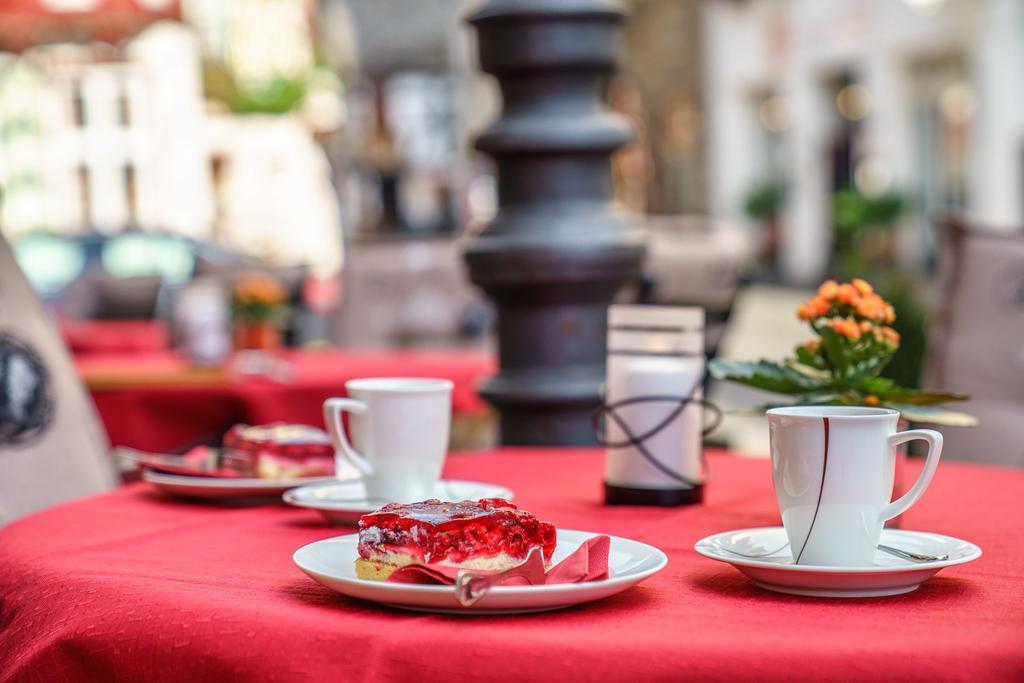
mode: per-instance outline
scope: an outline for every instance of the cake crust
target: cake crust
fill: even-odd
[[[357,578],[365,580],[382,581],[386,581],[395,570],[399,569],[398,565],[380,562],[363,558],[359,558],[355,560],[355,569]]]

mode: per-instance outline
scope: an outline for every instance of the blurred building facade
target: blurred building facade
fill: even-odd
[[[812,282],[824,273],[832,246],[830,198],[838,189],[849,188],[868,195],[898,191],[910,206],[896,230],[896,260],[908,267],[926,265],[934,255],[933,215],[944,210],[961,210],[988,223],[1017,228],[1022,222],[1024,191],[1024,112],[1020,64],[1024,62],[1024,4],[1016,0],[740,0],[703,3],[704,84],[710,209],[715,215],[741,218],[745,199],[757,187],[775,182],[786,187],[786,199],[781,215],[780,258],[783,277],[794,282]]]
[[[627,5],[629,13],[624,29],[624,47],[619,78],[611,85],[611,105],[632,118],[636,137],[634,144],[619,153],[615,167],[618,198],[632,208],[656,214],[703,214],[707,208],[702,89],[701,0],[631,0]]]
[[[338,129],[344,117],[341,82],[316,56],[316,8],[312,0],[181,0],[179,21],[160,21],[137,33],[108,39],[71,30],[35,45],[30,40],[21,54],[2,52],[7,43],[0,40],[0,231],[13,241],[26,234],[120,233],[129,230],[155,230],[216,243],[276,265],[303,265],[322,277],[336,273],[342,265],[343,244],[338,205],[327,159],[318,139]],[[42,5],[34,22],[69,22],[60,8]]]
[[[11,239],[30,231],[78,232],[86,228],[108,233],[142,225],[196,237],[205,236],[214,215],[209,170],[203,151],[203,111],[198,49],[190,32],[179,24],[168,22],[156,25],[120,50],[102,43],[49,45],[32,49],[26,55],[0,54],[0,124],[5,132],[0,139],[0,188],[0,228]]]

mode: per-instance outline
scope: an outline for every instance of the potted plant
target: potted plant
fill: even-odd
[[[954,426],[972,426],[978,423],[974,416],[940,407],[943,403],[967,400],[969,396],[958,393],[901,387],[880,374],[899,347],[901,337],[891,326],[895,319],[894,308],[876,293],[868,282],[855,278],[849,283],[840,284],[833,280],[823,283],[815,296],[800,306],[797,312],[798,317],[809,324],[817,338],[796,347],[794,356],[781,362],[760,361],[712,360],[708,367],[713,377],[793,397],[793,404],[818,405],[882,406],[898,410],[906,420]]]
[[[257,349],[266,350],[278,348],[281,344],[281,329],[287,310],[285,289],[276,279],[264,273],[251,273],[240,277],[235,284],[232,297],[232,315],[234,323],[234,340],[236,349]]]
[[[786,194],[785,187],[780,181],[767,181],[752,188],[744,199],[744,211],[752,219],[761,222],[765,232],[761,257],[766,266],[773,268],[779,247],[780,235],[779,216],[785,202]]]

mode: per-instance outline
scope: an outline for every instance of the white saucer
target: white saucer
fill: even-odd
[[[874,566],[839,567],[835,566],[794,565],[785,532],[781,526],[730,531],[709,536],[696,543],[695,550],[706,557],[731,564],[760,587],[773,591],[805,596],[854,598],[896,595],[912,591],[943,568],[973,561],[982,555],[981,549],[972,543],[944,535],[915,531],[883,529],[880,543],[913,552],[935,556],[948,554],[948,560],[929,562],[915,562],[899,558],[880,550],[876,554]]]
[[[371,500],[366,497],[364,486],[360,479],[344,481],[334,481],[306,486],[285,492],[283,496],[284,501],[291,505],[317,510],[331,523],[341,525],[356,526],[361,516],[375,510],[390,501]],[[431,497],[447,501],[478,500],[482,498],[500,498],[511,500],[514,494],[510,489],[498,485],[482,482],[455,480],[442,480],[437,485]]]
[[[467,614],[503,614],[545,611],[601,599],[623,591],[664,568],[667,563],[667,556],[655,547],[628,539],[612,536],[609,557],[609,578],[590,582],[533,586],[496,586],[471,607],[464,607],[456,600],[454,586],[391,583],[358,579],[355,574],[354,562],[357,557],[358,534],[352,534],[319,541],[302,547],[293,555],[293,561],[304,572],[318,582],[347,596],[378,602],[395,607],[420,611]],[[598,534],[587,532],[557,529],[558,542],[552,561],[556,563],[576,550],[582,542]]]
[[[190,498],[221,499],[268,497],[277,497],[289,489],[311,484],[340,483],[333,477],[306,477],[286,479],[237,478],[205,477],[173,474],[143,469],[142,479],[152,484],[161,490],[173,495]]]

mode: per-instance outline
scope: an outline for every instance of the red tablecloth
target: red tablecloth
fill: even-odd
[[[897,597],[843,601],[779,595],[758,589],[730,567],[702,558],[691,549],[696,539],[716,531],[777,523],[766,461],[712,456],[713,478],[705,505],[680,509],[608,508],[598,504],[601,458],[595,451],[512,450],[451,458],[448,475],[501,482],[515,489],[520,504],[558,525],[633,537],[660,546],[671,557],[668,567],[636,588],[604,601],[557,612],[504,617],[461,617],[404,612],[342,597],[304,576],[291,562],[292,552],[303,544],[344,531],[323,527],[314,512],[278,506],[243,508],[202,505],[161,498],[143,484],[32,516],[0,532],[0,665],[12,680],[160,680],[559,681],[799,680],[1024,681],[1024,544],[1019,543],[1024,500],[1024,472],[943,462],[930,490],[908,514],[905,527],[952,534],[981,544],[986,554],[975,563],[947,569],[915,592]]]
[[[168,325],[162,321],[146,320],[82,320],[60,319],[58,325],[61,335],[70,350],[76,354],[109,353],[128,353],[166,351],[170,345],[170,331]]]
[[[454,381],[453,412],[457,415],[474,413],[486,409],[475,388],[482,379],[495,371],[495,360],[487,353],[469,351],[364,351],[358,350],[289,350],[279,354],[290,366],[290,375],[286,382],[259,376],[232,376],[223,381],[175,387],[164,380],[153,385],[93,388],[91,394],[112,444],[157,452],[176,450],[223,433],[230,426],[240,421],[255,424],[280,421],[322,425],[322,404],[327,397],[344,395],[344,382],[357,377],[390,376],[440,377]],[[165,377],[177,371],[184,377],[190,368],[184,359],[172,352],[141,354],[94,354],[74,359],[82,374],[107,374],[134,369],[142,376],[149,375]]]

